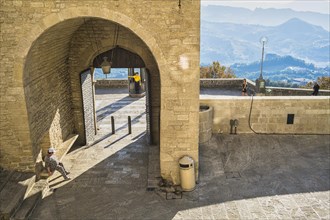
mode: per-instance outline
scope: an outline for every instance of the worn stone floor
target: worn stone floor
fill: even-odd
[[[92,146],[87,147],[73,148],[62,161],[71,172],[71,181],[64,181],[57,173],[49,182],[50,188],[47,194],[38,205],[32,214],[31,219],[330,219],[330,135],[266,135],[242,134],[234,135],[224,134],[214,135],[208,143],[200,145],[200,174],[195,191],[178,194],[166,193],[159,190],[147,191],[148,167],[154,164],[148,164],[148,157],[149,147],[146,142],[144,125],[134,127],[132,134],[128,135],[124,129],[114,135],[110,135],[105,132],[99,141]],[[99,93],[96,98],[100,109],[111,105],[111,96],[120,101],[120,90],[113,96]],[[111,110],[102,109],[106,112]]]

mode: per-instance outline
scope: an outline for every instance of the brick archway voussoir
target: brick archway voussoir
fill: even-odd
[[[58,13],[49,15],[45,17],[31,30],[29,35],[24,37],[18,47],[21,51],[20,55],[24,59],[26,58],[29,51],[35,41],[48,29],[57,24],[66,20],[77,18],[86,17],[92,17],[99,18],[112,21],[120,24],[129,29],[142,39],[149,48],[155,58],[160,70],[160,73],[164,71],[161,70],[166,63],[166,60],[162,52],[157,43],[156,39],[149,33],[147,29],[137,22],[129,17],[121,13],[111,10],[107,8],[101,9],[98,7],[76,7],[74,8],[70,8],[64,9]]]

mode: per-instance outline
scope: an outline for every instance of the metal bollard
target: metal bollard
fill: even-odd
[[[131,124],[131,118],[132,117],[128,116],[128,134],[131,134],[132,133]]]
[[[233,131],[234,121],[232,118],[230,121],[230,134],[233,134]]]
[[[236,134],[237,134],[237,128],[239,124],[238,120],[236,119],[231,119],[230,122],[230,134]],[[234,133],[233,132],[233,126],[234,128]]]
[[[111,116],[111,122],[112,130],[112,134],[115,134],[115,125],[114,118],[115,117]]]

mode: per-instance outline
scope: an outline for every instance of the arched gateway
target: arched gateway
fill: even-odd
[[[129,1],[95,1],[92,7],[89,2],[83,0],[73,3],[47,4],[42,1],[30,3],[24,6],[13,4],[12,8],[20,8],[20,15],[24,22],[5,20],[2,30],[14,30],[14,39],[11,32],[2,31],[1,35],[4,40],[2,48],[6,53],[1,53],[1,74],[4,75],[1,86],[1,145],[0,166],[10,170],[33,171],[40,151],[49,145],[59,145],[74,133],[79,135],[78,142],[83,144],[85,140],[80,75],[83,70],[92,66],[94,58],[101,53],[111,50],[114,46],[114,29],[119,27],[118,46],[138,55],[143,61],[150,74],[151,87],[149,92],[152,109],[151,126],[154,140],[160,147],[161,176],[178,184],[179,180],[178,159],[184,155],[192,156],[196,162],[196,169],[198,169],[198,123],[199,101],[199,61],[200,1],[189,1],[179,6],[176,1],[150,1],[149,6]],[[101,4],[103,9],[94,6]],[[32,11],[35,16],[31,16]]]

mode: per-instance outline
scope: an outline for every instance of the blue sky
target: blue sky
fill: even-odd
[[[222,5],[247,8],[252,10],[256,8],[289,8],[293,10],[300,11],[309,11],[322,13],[327,14],[329,14],[330,8],[330,1],[328,0],[290,0],[292,1],[284,0],[276,0],[278,1],[270,0],[256,0],[252,1],[248,0],[230,0],[232,1],[224,0],[201,0],[201,4],[204,5]]]

